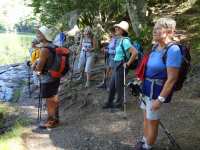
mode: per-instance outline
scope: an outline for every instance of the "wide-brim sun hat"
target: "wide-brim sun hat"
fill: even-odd
[[[123,30],[128,33],[129,25],[127,21],[122,21],[118,24],[115,24],[114,27],[118,27],[122,29]]]
[[[43,34],[46,39],[46,40],[51,41],[53,41],[53,38],[51,29],[50,29],[45,26],[43,26],[38,29],[38,30]]]

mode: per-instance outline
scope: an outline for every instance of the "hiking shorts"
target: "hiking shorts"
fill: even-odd
[[[57,95],[59,86],[60,84],[60,79],[56,80],[52,82],[46,83],[42,83],[41,86],[41,97],[44,98],[49,98],[54,96]]]
[[[83,71],[83,69],[86,73],[90,73],[93,67],[94,63],[94,52],[89,52],[81,51],[79,59],[78,69],[81,71]]]
[[[146,111],[146,118],[149,120],[158,120],[160,119],[162,114],[165,114],[166,116],[167,112],[169,112],[170,103],[163,103],[160,108],[161,109],[159,109],[156,111],[151,110],[152,106],[152,101],[154,100],[150,100],[150,98],[146,96],[142,99],[146,102],[146,106],[141,100],[141,103],[140,108]]]

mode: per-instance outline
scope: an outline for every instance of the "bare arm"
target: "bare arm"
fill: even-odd
[[[131,63],[132,64],[135,60],[137,56],[137,50],[135,48],[131,47],[130,49],[129,47],[129,51],[131,54],[131,56],[128,62],[127,63],[127,64],[129,67]]]
[[[178,79],[179,69],[175,68],[167,68],[167,79],[162,90],[160,94],[160,96],[165,97],[167,97],[169,95],[173,88],[175,83],[176,83],[177,79]],[[159,109],[161,105],[161,102],[158,100],[154,100],[152,106],[152,110],[154,110],[155,111]]]
[[[175,68],[170,68],[172,67],[168,68],[167,69],[167,79],[162,90],[160,94],[160,96],[165,97],[167,97],[169,95],[173,88],[175,83],[176,83],[176,82],[178,78],[179,73],[179,69]]]
[[[96,40],[93,36],[92,43],[92,47],[90,51],[94,51],[96,48]]]

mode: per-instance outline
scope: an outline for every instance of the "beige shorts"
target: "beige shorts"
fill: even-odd
[[[90,73],[93,67],[94,63],[94,52],[89,52],[81,51],[79,59],[78,68],[80,71],[84,71],[83,70],[87,73]]]

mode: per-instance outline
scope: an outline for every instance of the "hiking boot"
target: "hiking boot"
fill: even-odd
[[[114,108],[112,107],[114,107],[113,104],[109,103],[105,103],[102,107],[102,109]]]
[[[110,88],[108,86],[106,89],[107,92],[110,92]]]
[[[48,119],[46,123],[39,125],[39,128],[45,129],[50,128],[54,128],[58,126],[59,124],[59,120],[53,119]]]
[[[142,150],[140,149],[144,147],[142,147],[144,143],[143,141],[138,141],[140,142],[137,142],[134,148],[134,150]]]
[[[152,148],[148,149],[143,147],[142,145],[140,148],[136,149],[134,147],[134,150],[152,150]]]
[[[134,148],[134,150],[152,150],[152,146],[151,148],[145,148],[144,146],[144,142],[140,141],[141,142],[138,142]]]
[[[114,105],[114,108],[123,109],[123,104],[118,102]]]
[[[100,83],[98,86],[97,84],[97,88],[106,88],[106,86],[105,82]]]
[[[75,80],[80,81],[83,79],[83,76],[81,75]]]
[[[85,88],[91,87],[90,86],[90,81],[86,81]]]

